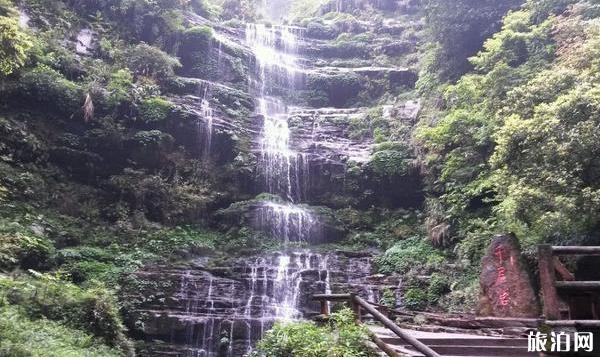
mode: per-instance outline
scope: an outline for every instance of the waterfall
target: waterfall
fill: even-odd
[[[203,306],[200,306],[201,297],[198,294],[199,288],[197,278],[193,276],[189,269],[182,277],[179,293],[179,298],[186,302],[185,309],[185,344],[191,346],[196,346],[185,355],[190,357],[203,356],[214,356],[214,342],[215,312],[213,296],[213,278],[208,276],[208,289]],[[202,316],[199,321],[195,316]]]
[[[281,96],[283,90],[294,90],[297,75],[300,71],[296,54],[298,41],[299,30],[286,26],[267,26],[263,24],[248,24],[246,30],[246,42],[256,57],[256,79],[252,88],[257,98],[257,114],[264,119],[259,142],[259,159],[260,171],[264,179],[265,190],[270,193],[279,195],[288,201],[284,204],[269,202],[258,208],[258,226],[285,242],[295,241],[308,242],[315,236],[318,219],[308,210],[295,204],[305,198],[309,181],[309,159],[307,154],[294,151],[291,147],[291,132],[288,124],[289,114],[288,107]]]
[[[332,292],[331,286],[330,271],[328,264],[329,262],[329,256],[326,256],[324,259],[320,260],[319,266],[319,270],[325,274],[324,285],[324,293],[327,294],[331,294]],[[327,300],[328,310],[332,309],[331,308],[331,302]]]
[[[146,356],[166,357],[176,355],[183,357],[239,357],[250,354],[257,341],[278,321],[292,321],[318,313],[319,305],[311,299],[312,294],[354,291],[365,297],[377,292],[369,277],[371,273],[370,259],[363,257],[350,257],[332,253],[318,253],[307,249],[273,253],[265,253],[256,257],[236,258],[223,267],[213,266],[209,269],[201,268],[207,261],[199,260],[195,267],[155,267],[151,270],[140,273],[145,280],[153,282],[177,281],[172,288],[154,296],[141,289],[139,298],[146,301],[138,312],[147,330],[149,339],[158,342],[149,344]]]
[[[271,236],[280,238],[284,243],[293,242],[300,242],[315,243],[312,238],[318,238],[321,234],[318,223],[314,215],[307,210],[299,206],[286,203],[278,203],[268,202],[257,208],[257,215],[258,219],[257,226],[266,228]]]
[[[292,202],[298,202],[302,197],[302,182],[306,177],[305,171],[307,167],[305,157],[290,148],[290,130],[288,124],[289,113],[286,105],[282,99],[274,96],[283,89],[293,90],[299,70],[295,53],[297,49],[297,37],[292,28],[285,26],[274,26],[268,27],[263,24],[248,24],[246,30],[246,42],[252,50],[256,58],[256,71],[257,79],[253,89],[257,97],[257,112],[263,119],[263,126],[260,140],[260,164],[267,192],[281,195]]]
[[[213,131],[214,118],[215,114],[210,102],[210,92],[209,87],[213,84],[207,81],[202,85],[200,90],[201,94],[195,104],[195,109],[191,109],[196,115],[196,123],[199,143],[203,144],[201,148],[199,148],[202,154],[202,158],[206,161],[210,159],[212,147]]]
[[[319,283],[318,292],[331,292],[327,261],[328,257],[320,254],[316,254],[309,251],[300,251],[287,254],[281,254],[273,256],[256,258],[247,267],[247,284],[249,292],[244,308],[242,317],[246,320],[246,353],[251,352],[255,341],[261,338],[266,328],[270,328],[275,321],[289,321],[301,318],[303,313],[299,310],[303,303],[302,298],[305,286],[304,274],[317,269]]]
[[[322,254],[310,250],[292,249],[289,244],[283,252],[265,253],[257,257],[232,259],[227,266],[214,266],[200,262],[191,270],[179,267],[169,271],[158,270],[152,281],[161,281],[166,274],[176,276],[180,285],[174,284],[173,293],[159,301],[147,304],[144,316],[153,323],[146,326],[156,341],[170,341],[168,346],[158,343],[152,345],[152,356],[211,357],[237,357],[251,354],[256,342],[278,321],[293,321],[319,313],[318,304],[311,300],[312,294],[353,291],[376,301],[378,291],[368,286],[366,278],[371,272],[370,260],[363,257],[344,256],[339,253]],[[257,226],[282,242],[320,243],[326,227],[311,210],[301,203],[308,200],[310,180],[309,163],[311,159],[309,150],[298,148],[290,122],[290,106],[285,96],[296,89],[299,75],[304,72],[296,55],[301,31],[293,27],[247,24],[245,42],[254,55],[254,75],[250,80],[251,90],[256,102],[256,113],[262,125],[255,144],[259,172],[264,191],[281,197],[257,204],[253,217]],[[196,106],[204,141],[203,154],[206,159],[217,150],[212,145],[214,111],[211,105],[211,87],[217,84],[207,82],[207,86],[199,91]],[[220,44],[229,45],[227,36],[216,33],[215,38]],[[319,120],[314,120],[312,136],[317,135]],[[163,326],[174,326],[169,330]]]

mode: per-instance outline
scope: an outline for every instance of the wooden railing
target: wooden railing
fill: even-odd
[[[321,313],[325,315],[329,315],[329,301],[345,301],[349,302],[356,316],[358,324],[362,321],[362,315],[363,311],[371,315],[375,320],[379,322],[417,350],[427,357],[440,357],[440,355],[408,333],[404,331],[397,325],[374,307],[374,306],[355,294],[318,294],[313,296],[314,300],[320,301],[321,307]],[[376,339],[375,342],[384,352],[390,356],[397,356],[398,354],[381,342]]]
[[[543,313],[547,324],[551,326],[574,326],[589,327],[600,326],[600,321],[594,303],[594,296],[590,305],[592,312],[593,320],[561,320],[560,305],[559,295],[568,295],[577,292],[585,292],[594,294],[600,290],[600,281],[576,281],[574,276],[563,264],[558,257],[562,255],[600,255],[600,246],[562,246],[538,245],[538,258],[540,282],[541,286],[543,302]]]

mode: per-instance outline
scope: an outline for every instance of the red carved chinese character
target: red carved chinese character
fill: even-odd
[[[497,276],[496,283],[504,283],[506,280],[506,269],[503,267],[501,266],[497,268]]]
[[[510,302],[510,295],[508,291],[505,291],[501,293],[499,299],[501,307],[502,306],[507,306]]]
[[[494,250],[494,254],[500,261],[504,261],[504,250],[502,246],[497,246]]]

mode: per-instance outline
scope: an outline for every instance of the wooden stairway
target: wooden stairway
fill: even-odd
[[[450,357],[468,356],[479,357],[527,357],[538,356],[537,353],[527,351],[527,338],[495,337],[489,337],[477,335],[446,333],[435,333],[404,329],[403,330],[407,333],[429,347],[440,355]],[[395,353],[399,356],[416,357],[421,357],[425,355],[415,350],[413,346],[386,328],[378,325],[367,325],[374,338],[378,343],[379,347],[384,347],[388,354]]]
[[[371,315],[373,324],[366,324],[371,334],[371,338],[379,350],[378,355],[385,355],[395,357],[487,357],[528,357],[539,356],[538,353],[528,352],[528,340],[519,336],[513,337],[508,336],[496,337],[466,333],[420,331],[416,329],[402,328],[383,314],[372,304],[354,294],[317,294],[312,298],[321,302],[321,309],[322,315],[328,315],[329,311],[327,301],[349,301],[352,308],[355,312],[358,324],[362,322],[363,313]]]

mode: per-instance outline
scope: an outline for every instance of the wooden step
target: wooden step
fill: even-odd
[[[433,350],[443,356],[477,357],[529,357],[538,356],[538,354],[534,352],[528,352],[526,347],[493,347],[471,346],[451,345],[453,346],[428,346]],[[395,346],[395,349],[400,353],[406,353],[406,350],[411,350],[410,346]],[[410,356],[420,356],[419,352],[416,352]]]
[[[537,353],[527,351],[528,345],[528,338],[503,336],[497,337],[465,333],[432,332],[404,329],[404,332],[409,334],[415,339],[441,356],[446,357],[538,357]],[[421,357],[424,355],[419,352],[409,343],[404,339],[388,330],[377,326],[370,326],[371,330],[376,337],[380,344],[391,349],[404,357]]]
[[[527,346],[523,347],[493,347],[471,346],[465,345],[463,346],[457,345],[451,346],[430,346],[433,350],[442,355],[461,356],[495,356],[517,357],[526,356],[538,356],[538,353],[528,352],[527,350]]]
[[[527,339],[523,338],[470,338],[466,339],[430,338],[419,338],[420,341],[429,346],[451,346],[456,345],[481,346],[485,347],[489,346],[498,347],[520,347],[527,348]],[[397,337],[384,337],[380,339],[386,343],[392,345],[406,345],[406,342]]]

